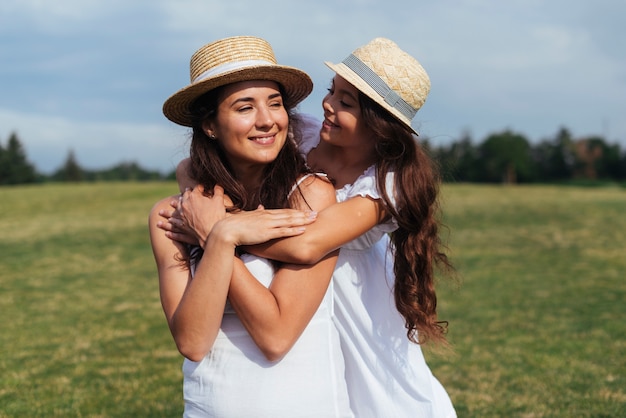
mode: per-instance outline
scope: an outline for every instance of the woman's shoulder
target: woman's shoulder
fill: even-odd
[[[176,195],[171,195],[163,198],[159,200],[153,205],[152,210],[155,210],[155,208],[160,208],[163,206],[171,207],[170,205],[172,201],[177,200],[180,196],[180,194],[174,194]]]
[[[177,199],[179,195],[173,195],[162,199],[156,202],[152,207],[150,211],[149,217],[152,218],[160,216],[159,213],[162,210],[172,210],[171,202]]]
[[[304,206],[310,209],[318,211],[336,202],[335,190],[333,185],[326,175],[317,173],[311,173],[301,177],[294,186],[294,190],[298,189],[303,201]]]

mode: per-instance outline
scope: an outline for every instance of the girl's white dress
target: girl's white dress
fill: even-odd
[[[185,406],[184,417],[255,418],[284,418],[307,417],[313,418],[336,417],[352,417],[344,377],[344,366],[337,331],[332,320],[333,309],[332,288],[331,284],[318,310],[296,343],[283,359],[277,362],[269,362],[257,347],[230,305],[227,305],[218,336],[212,349],[201,362],[195,362],[185,359],[183,365],[184,382],[183,387]],[[250,255],[243,255],[244,264],[256,278],[266,286],[270,285],[274,272],[273,267],[267,260]]]
[[[393,294],[394,275],[392,251],[387,233],[398,228],[394,220],[378,225],[354,241],[342,246],[333,278],[335,313],[335,323],[339,332],[344,359],[350,404],[353,412],[357,418],[457,417],[447,392],[433,375],[425,360],[420,346],[408,340],[403,318],[396,309]],[[375,167],[371,166],[352,184],[336,191],[337,201],[344,201],[355,196],[369,197],[379,200],[380,194],[376,184]],[[320,123],[307,117],[303,141],[299,146],[301,152],[306,155],[319,144]],[[393,173],[389,173],[386,180],[387,190],[393,190]]]

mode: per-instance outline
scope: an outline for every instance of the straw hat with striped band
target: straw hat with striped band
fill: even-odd
[[[277,64],[275,56],[269,43],[261,38],[249,36],[238,36],[223,39],[213,42],[202,47],[193,54],[190,61],[190,74],[191,84],[177,92],[165,101],[163,108],[163,113],[169,120],[184,126],[191,126],[192,122],[189,113],[190,106],[197,98],[215,88],[236,82],[254,80],[268,80],[278,82],[284,89],[285,94],[284,101],[286,106],[291,107],[296,105],[311,93],[313,84],[309,76],[304,72],[295,68]]]
[[[411,126],[411,120],[424,103],[430,90],[430,80],[425,70],[417,60],[399,48],[393,41],[383,38],[377,38],[357,49],[341,63],[337,64],[326,62],[325,64],[360,91],[380,105],[417,135],[417,133]]]

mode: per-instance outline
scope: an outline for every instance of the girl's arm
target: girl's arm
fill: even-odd
[[[319,213],[312,224],[306,226],[306,233],[285,239],[271,241],[246,248],[247,251],[261,257],[273,259],[288,263],[303,264],[310,264],[321,260],[325,255],[360,236],[384,220],[386,214],[381,200],[364,197],[353,197],[344,202],[334,204]],[[189,210],[193,212],[198,226],[194,227],[192,231],[183,229],[180,224],[183,221],[176,217],[176,212],[171,209],[179,204],[177,200],[172,200],[172,207],[161,212],[162,219],[159,225],[170,239],[185,242],[193,242],[198,236],[201,242],[208,233],[202,231],[201,220],[207,212],[201,208],[210,197],[202,197],[190,202]],[[311,221],[315,218],[309,213],[286,209],[279,210],[267,210],[266,215],[274,214],[285,217],[290,216],[294,226],[301,226],[306,224],[304,217]]]
[[[353,197],[343,202],[334,204],[319,212],[314,223],[306,227],[306,232],[300,235],[267,242],[263,244],[247,247],[246,250],[256,255],[285,262],[300,264],[308,264],[316,262],[332,251],[338,249],[343,245],[357,238],[385,219],[386,214],[381,200],[364,197]]]

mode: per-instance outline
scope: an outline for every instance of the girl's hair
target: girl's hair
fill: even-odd
[[[189,113],[192,120],[192,136],[190,150],[190,162],[187,175],[197,183],[204,186],[205,191],[212,191],[215,185],[221,185],[224,189],[224,193],[232,199],[233,207],[226,209],[230,211],[243,210],[255,210],[260,203],[267,209],[284,208],[291,207],[296,198],[303,199],[300,189],[296,188],[298,195],[291,193],[294,185],[299,177],[310,172],[302,155],[298,150],[293,136],[301,135],[299,117],[286,107],[289,117],[289,130],[287,139],[275,160],[267,164],[262,175],[260,187],[253,191],[245,189],[240,179],[236,177],[228,161],[224,150],[219,139],[210,139],[203,129],[203,123],[216,117],[223,87],[219,87],[201,96],[190,106]],[[191,257],[194,261],[202,255],[202,251],[194,251]],[[285,98],[283,88],[279,85],[281,93]]]
[[[422,343],[430,341],[446,343],[447,321],[438,321],[436,309],[437,303],[435,288],[435,270],[440,267],[449,271],[453,268],[446,254],[438,232],[441,225],[438,198],[440,179],[438,172],[431,159],[417,142],[411,131],[376,103],[360,92],[359,101],[364,121],[375,137],[377,157],[376,174],[378,187],[381,192],[385,208],[397,221],[399,228],[390,234],[394,250],[394,271],[395,275],[394,292],[396,307],[404,318],[408,338],[415,343]],[[386,175],[390,172],[394,172],[394,190],[390,191],[386,189]],[[388,193],[393,192],[393,199]]]

